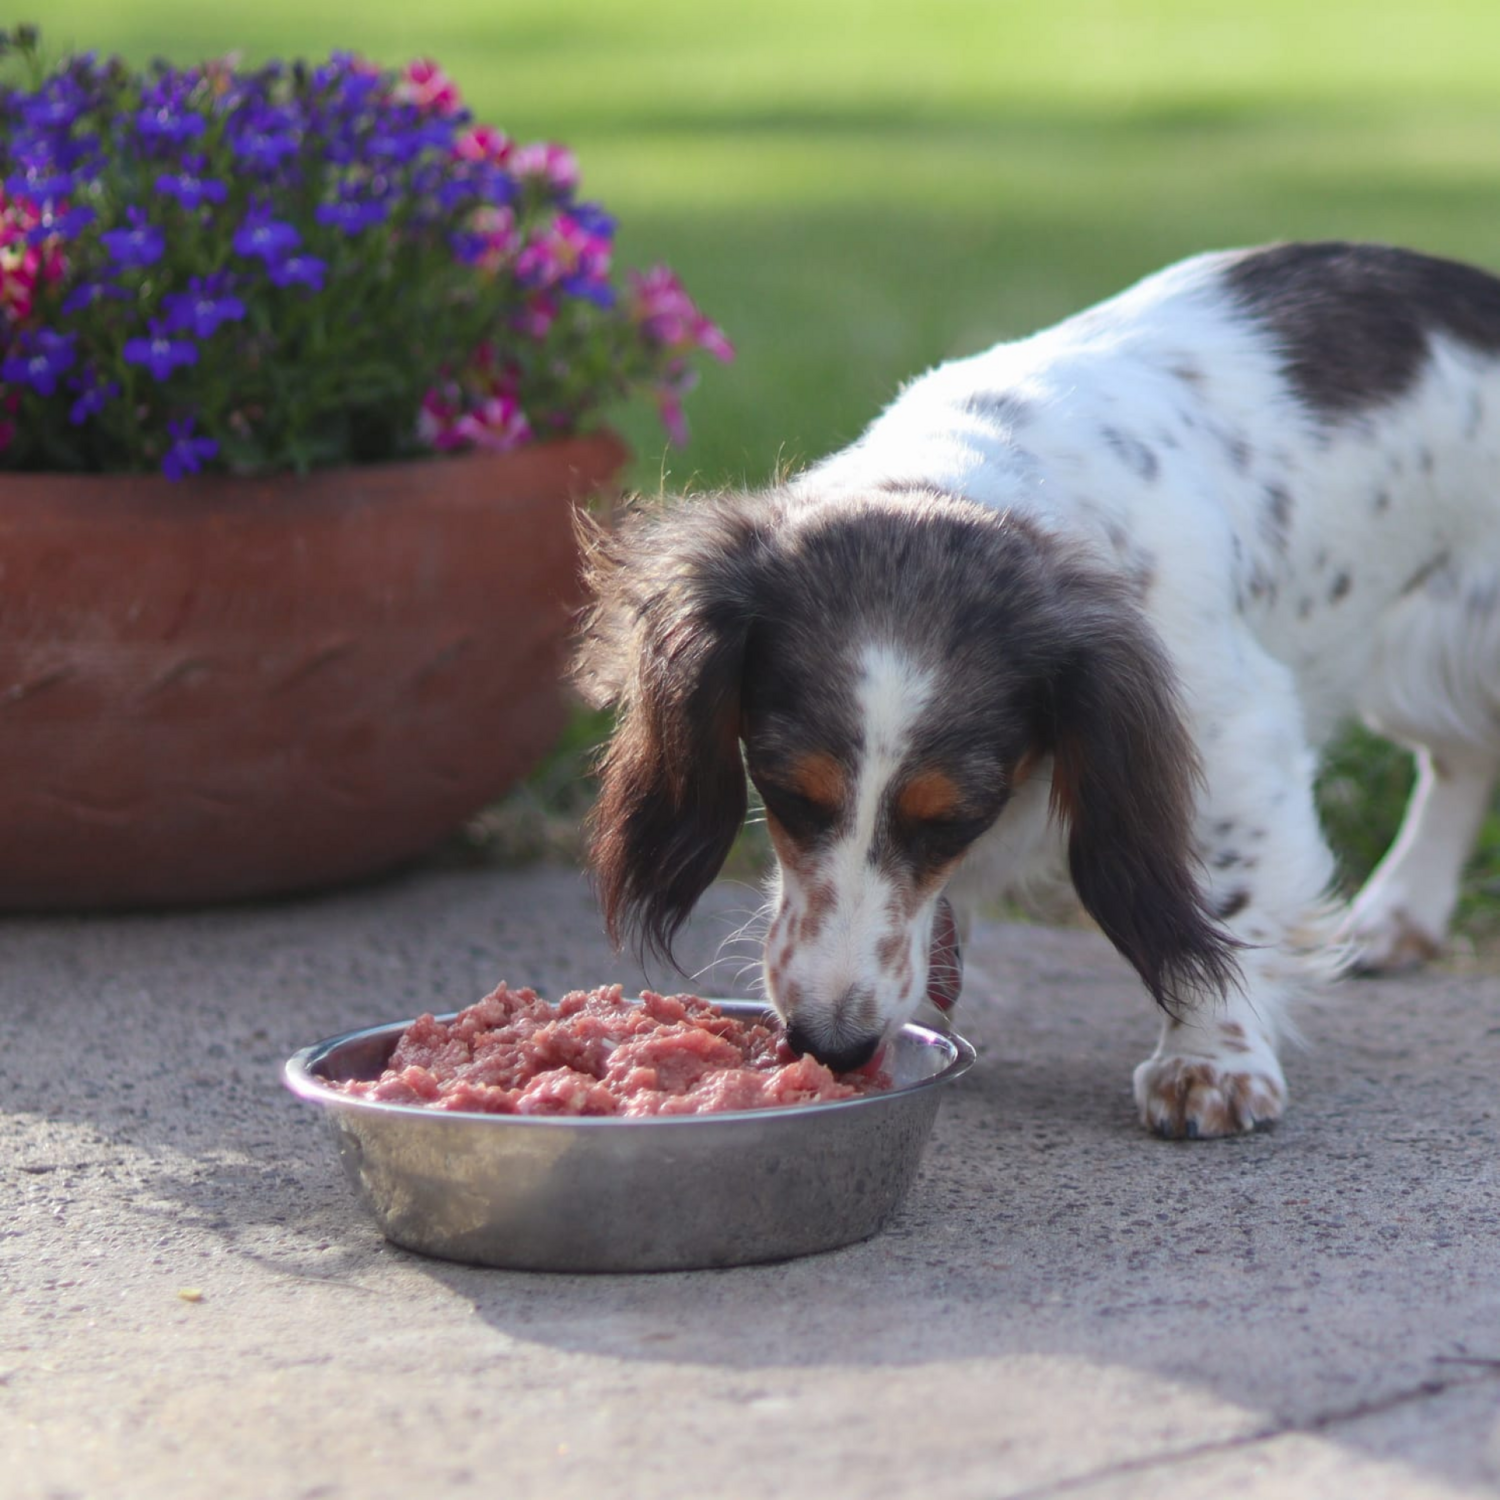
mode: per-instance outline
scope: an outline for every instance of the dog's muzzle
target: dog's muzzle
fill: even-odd
[[[953,908],[947,897],[940,897],[936,905],[930,946],[927,999],[945,1014],[957,1002],[962,984],[962,958]],[[875,1056],[882,1039],[878,1032],[851,1037],[837,1030],[832,1035],[820,1031],[805,1021],[794,1017],[787,1026],[786,1042],[797,1056],[809,1053],[835,1072],[849,1072],[864,1066]]]

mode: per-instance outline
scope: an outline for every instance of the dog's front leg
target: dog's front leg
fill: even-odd
[[[1167,1138],[1211,1138],[1242,1134],[1278,1120],[1286,1104],[1286,1083],[1277,1055],[1274,1028],[1265,1022],[1266,992],[1261,989],[1259,1009],[1238,994],[1225,1001],[1204,1001],[1201,1012],[1166,1021],[1156,1053],[1135,1070],[1135,1097],[1145,1126]]]
[[[1291,684],[1267,661],[1248,714],[1224,714],[1202,748],[1206,789],[1199,810],[1197,836],[1209,909],[1238,942],[1241,982],[1224,996],[1202,996],[1164,1021],[1157,1050],[1134,1072],[1134,1094],[1145,1126],[1168,1138],[1213,1138],[1245,1133],[1275,1121],[1284,1111],[1288,1092],[1277,1049],[1287,1029],[1286,1010],[1299,991],[1338,974],[1341,952],[1333,937],[1338,912],[1329,895],[1334,865],[1317,818],[1312,788],[1315,763],[1293,713],[1274,711]]]

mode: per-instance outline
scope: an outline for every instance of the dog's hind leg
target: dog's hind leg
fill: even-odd
[[[1407,968],[1435,956],[1442,947],[1460,890],[1463,869],[1490,805],[1500,759],[1500,578],[1494,570],[1442,568],[1398,606],[1383,630],[1376,668],[1360,709],[1372,729],[1416,751],[1417,780],[1396,839],[1350,907],[1341,929],[1357,970],[1380,973]]]
[[[1464,746],[1437,748],[1417,746],[1417,780],[1396,839],[1349,908],[1342,934],[1353,950],[1353,968],[1364,973],[1395,972],[1436,957],[1441,950],[1459,894],[1463,868],[1490,804],[1497,768],[1495,757]]]

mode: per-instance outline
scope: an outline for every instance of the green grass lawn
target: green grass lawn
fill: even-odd
[[[685,451],[667,452],[648,410],[619,414],[639,456],[633,478],[641,487],[762,480],[784,461],[816,456],[851,437],[904,378],[933,362],[1046,323],[1177,257],[1202,249],[1286,237],[1363,237],[1402,242],[1500,267],[1500,7],[1491,0],[1256,0],[929,0],[918,8],[851,0],[548,0],[327,0],[316,6],[280,0],[49,0],[36,11],[47,43],[185,61],[237,49],[251,59],[356,49],[387,63],[430,54],[447,66],[480,116],[522,138],[562,138],[580,152],[587,190],[619,215],[624,261],[668,260],[739,346],[735,366],[711,369],[688,407],[695,438]],[[1403,763],[1358,738],[1341,747],[1328,810],[1351,875],[1358,875],[1389,836],[1405,776]],[[1473,874],[1475,920],[1485,919],[1500,860],[1483,858]]]

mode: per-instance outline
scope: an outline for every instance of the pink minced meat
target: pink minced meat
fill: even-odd
[[[552,1116],[603,1115],[642,1116],[746,1110],[851,1098],[889,1088],[889,1076],[873,1070],[837,1076],[810,1056],[793,1057],[778,1026],[741,1020],[696,997],[643,993],[638,1004],[626,1001],[619,985],[569,993],[553,1007],[527,988],[512,990],[504,984],[447,1023],[425,1014],[405,1029],[381,1078],[334,1083],[339,1091],[367,1099],[453,1111]]]

